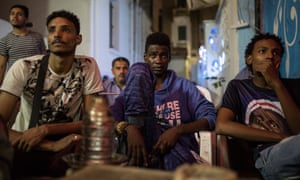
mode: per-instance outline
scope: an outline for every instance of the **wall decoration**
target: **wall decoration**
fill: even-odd
[[[281,37],[284,44],[285,53],[282,59],[281,67],[280,72],[281,70],[281,76],[287,78],[300,78],[300,61],[299,57],[300,53],[299,48],[300,50],[300,41],[299,24],[300,2],[299,0],[280,0],[276,1],[272,0],[263,0],[263,12],[264,32],[270,32],[276,34]]]

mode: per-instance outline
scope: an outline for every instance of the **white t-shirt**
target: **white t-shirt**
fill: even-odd
[[[70,122],[80,120],[82,115],[81,106],[84,95],[87,95],[103,91],[103,87],[100,73],[96,62],[93,58],[85,56],[76,56],[71,70],[66,75],[59,75],[52,71],[52,70],[49,66],[46,74],[42,96],[42,100],[40,110],[41,116],[38,122],[39,125],[49,123],[55,123]],[[0,89],[20,97],[21,101],[20,109],[17,115],[16,120],[12,128],[19,131],[23,131],[28,129],[31,114],[33,97],[35,90],[36,83],[41,60],[44,55],[37,55],[35,56],[29,57],[18,60],[10,69],[7,74]]]

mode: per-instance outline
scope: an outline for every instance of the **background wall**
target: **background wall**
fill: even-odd
[[[224,92],[229,81],[233,79],[242,68],[245,67],[244,52],[245,49],[250,40],[253,36],[255,31],[255,8],[254,10],[255,2],[252,0],[220,0],[219,8],[216,17],[216,22],[219,28],[218,37],[218,55],[220,68],[220,72],[219,76],[214,79],[208,80],[210,85],[209,88],[212,92],[215,97],[215,102],[217,105],[220,101]]]
[[[264,31],[274,33],[280,36],[285,46],[285,53],[281,65],[281,73],[282,77],[293,78],[300,78],[300,62],[299,58],[300,40],[299,26],[300,22],[299,16],[300,10],[300,1],[282,0],[275,1],[271,0],[263,0],[263,17]]]
[[[9,22],[6,20],[0,18],[0,38],[4,37],[8,33],[12,30],[12,28]]]

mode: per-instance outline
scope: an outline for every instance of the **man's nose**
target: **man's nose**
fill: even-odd
[[[163,58],[162,55],[156,55],[155,60],[154,58],[155,62],[159,63],[162,62]]]
[[[61,37],[61,31],[59,30],[55,30],[54,34],[53,32],[54,36],[55,37]]]
[[[273,60],[274,54],[272,51],[269,51],[267,54],[267,58],[271,60]]]
[[[121,71],[123,73],[127,73],[128,70],[126,68],[122,68]]]

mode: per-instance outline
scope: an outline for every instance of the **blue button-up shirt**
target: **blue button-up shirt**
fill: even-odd
[[[122,89],[118,87],[116,83],[115,84],[114,79],[110,80],[107,80],[103,82],[104,89],[107,94],[107,98],[110,106],[115,102],[115,99],[121,92],[125,87],[125,85]]]

